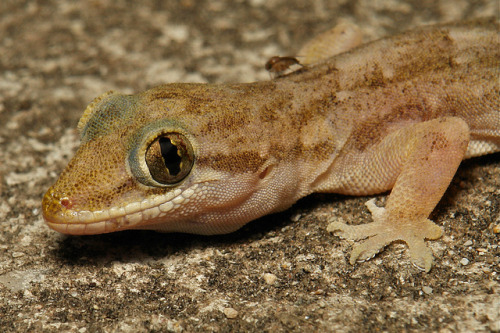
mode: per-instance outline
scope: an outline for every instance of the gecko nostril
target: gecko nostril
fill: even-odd
[[[72,203],[70,199],[66,197],[64,197],[60,199],[60,204],[67,209],[70,209],[72,207]]]

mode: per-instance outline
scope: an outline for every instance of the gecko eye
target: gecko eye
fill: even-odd
[[[159,183],[165,185],[171,185],[179,182],[187,176],[191,170],[194,162],[194,153],[191,145],[188,139],[179,133],[164,133],[155,138],[146,151],[145,160],[152,178]]]

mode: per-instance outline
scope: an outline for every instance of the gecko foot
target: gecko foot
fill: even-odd
[[[442,233],[441,228],[428,219],[424,218],[417,221],[404,221],[393,219],[387,216],[385,208],[377,207],[373,199],[366,203],[372,215],[374,222],[362,225],[353,226],[338,222],[329,223],[326,231],[334,232],[342,238],[358,241],[363,240],[353,248],[350,258],[350,262],[353,266],[357,261],[364,261],[370,259],[382,250],[386,246],[395,241],[403,241],[408,245],[412,262],[421,269],[429,271],[432,265],[433,256],[431,250],[425,245],[425,239],[436,239],[440,237]]]

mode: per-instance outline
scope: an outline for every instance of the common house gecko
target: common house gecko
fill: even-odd
[[[443,230],[428,218],[450,183],[462,159],[500,151],[500,86],[499,81],[500,43],[498,22],[490,20],[429,26],[357,46],[332,57],[318,56],[311,46],[305,50],[314,53],[300,62],[308,65],[297,71],[268,81],[240,84],[166,84],[135,95],[108,92],[97,98],[87,107],[78,125],[81,137],[81,145],[72,160],[43,198],[43,215],[49,227],[62,233],[76,235],[106,233],[128,229],[144,229],[202,234],[228,233],[261,216],[287,209],[299,199],[314,192],[323,192],[362,196],[391,191],[384,208],[378,207],[371,200],[367,204],[374,221],[365,224],[349,225],[333,221],[327,229],[357,242],[352,252],[350,263],[369,259],[393,241],[400,240],[408,245],[412,261],[427,272],[432,266],[432,253],[424,241],[440,238]],[[311,45],[327,48],[322,39]]]

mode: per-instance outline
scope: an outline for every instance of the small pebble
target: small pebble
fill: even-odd
[[[265,273],[263,276],[263,278],[267,284],[271,285],[275,283],[277,279],[277,276],[273,274],[269,273]]]
[[[33,299],[34,297],[34,295],[28,290],[24,290],[23,295],[23,297],[29,299]]]
[[[469,264],[469,260],[466,258],[462,258],[460,261],[460,263],[464,266],[468,265]]]
[[[12,255],[13,258],[16,258],[21,257],[25,255],[25,253],[21,252],[13,252]]]
[[[238,315],[238,311],[233,308],[225,308],[223,311],[225,315],[228,319],[233,319],[237,317]]]
[[[497,234],[500,233],[500,224],[496,224],[498,225],[494,225],[493,228],[493,233]]]
[[[320,289],[318,289],[310,293],[313,295],[320,295],[324,294],[324,290]]]
[[[430,295],[428,294],[432,294],[433,290],[431,287],[425,286],[422,289],[422,290],[424,293]]]
[[[464,245],[465,246],[470,246],[474,243],[470,240],[469,240],[465,242]]]

